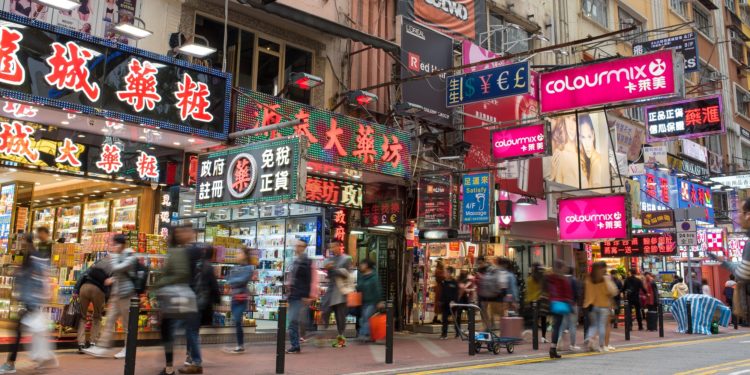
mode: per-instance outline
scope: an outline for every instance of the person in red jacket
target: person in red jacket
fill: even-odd
[[[547,285],[550,303],[554,310],[555,303],[564,303],[571,307],[574,299],[572,288],[569,279],[564,276],[568,266],[561,260],[555,260],[553,268],[553,273],[547,277]],[[551,347],[549,352],[550,358],[562,358],[557,352],[557,345],[560,334],[560,329],[565,315],[555,311],[550,311],[553,316],[553,327]],[[572,310],[569,308],[568,314]]]

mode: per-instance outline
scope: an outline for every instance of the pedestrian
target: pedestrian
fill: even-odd
[[[674,285],[671,290],[671,294],[673,299],[678,299],[683,296],[687,294],[689,294],[690,291],[688,286],[687,285],[681,277],[677,276],[675,280],[676,281],[677,281]]]
[[[442,283],[441,303],[442,309],[442,326],[440,339],[447,340],[448,323],[451,312],[450,302],[457,302],[458,298],[458,284],[455,278],[455,267],[449,266],[446,270],[446,276]]]
[[[109,297],[110,287],[104,284],[111,274],[111,264],[108,258],[103,258],[95,263],[84,272],[79,278],[73,290],[73,299],[78,299],[80,305],[81,317],[77,333],[78,350],[79,354],[84,354],[84,349],[89,348],[98,342],[101,328],[101,322],[105,304]],[[90,340],[86,342],[86,329],[89,306],[92,306],[93,311],[91,318]]]
[[[191,285],[194,281],[195,259],[191,249],[195,240],[195,232],[190,224],[174,227],[173,236],[175,246],[170,249],[162,271],[162,277],[151,287],[156,291],[161,315],[161,338],[165,354],[165,366],[160,375],[174,375],[174,336],[177,326],[198,312],[196,297]],[[200,350],[189,349],[192,360],[200,357]],[[203,373],[201,368],[198,373]]]
[[[295,253],[296,257],[292,265],[289,275],[289,293],[288,297],[289,305],[288,315],[290,318],[288,329],[291,346],[286,352],[292,354],[296,354],[301,352],[300,338],[299,330],[307,324],[307,310],[309,305],[312,300],[312,287],[313,271],[312,262],[307,254],[308,242],[302,239],[297,239],[295,245]]]
[[[361,318],[362,322],[359,334],[363,342],[368,342],[372,341],[369,320],[372,315],[374,315],[377,309],[384,307],[381,294],[381,288],[379,279],[377,275],[374,271],[375,267],[375,263],[368,258],[360,262],[359,272],[357,282],[357,289],[362,295]]]
[[[577,351],[581,349],[580,347],[576,346],[577,326],[579,318],[579,308],[583,301],[583,287],[576,277],[573,275],[574,271],[572,267],[569,267],[565,277],[569,280],[573,294],[574,299],[571,305],[571,313],[565,316],[562,325],[561,329],[563,333],[559,339],[561,342],[566,331],[569,335],[570,350]]]
[[[563,261],[558,259],[554,262],[553,269],[553,273],[547,276],[547,287],[549,295],[550,305],[550,311],[553,316],[553,329],[551,346],[549,352],[550,358],[561,358],[561,356],[557,351],[557,344],[559,339],[562,323],[564,316],[570,314],[574,297],[570,282],[564,275],[568,267]]]
[[[499,326],[495,322],[500,320],[505,317],[510,304],[516,300],[517,296],[517,287],[514,276],[509,270],[509,261],[499,257],[495,259],[495,265],[489,267],[482,278],[482,282],[480,290],[486,306],[487,316],[489,320],[487,323],[492,330]]]
[[[42,257],[47,259],[51,259],[52,245],[53,243],[50,238],[50,232],[48,227],[44,226],[39,226],[36,230],[37,241],[36,248],[38,254]]]
[[[337,327],[337,337],[332,343],[333,347],[346,347],[345,331],[346,325],[346,318],[348,310],[347,301],[347,295],[356,289],[351,274],[352,266],[352,260],[350,256],[344,253],[344,248],[341,242],[335,241],[330,244],[329,250],[332,256],[323,264],[328,274],[329,285],[327,290],[321,301],[321,305],[324,309],[323,318],[326,329],[330,321],[330,315],[334,314]]]
[[[443,311],[441,303],[442,299],[441,295],[442,293],[442,284],[446,277],[445,273],[445,269],[443,261],[443,258],[438,258],[436,262],[435,270],[434,272],[435,284],[433,288],[434,292],[434,311],[433,324],[442,324],[438,317]]]
[[[592,351],[608,351],[605,340],[606,330],[609,320],[609,315],[612,304],[612,299],[617,293],[616,285],[611,281],[610,277],[606,272],[606,263],[602,262],[597,262],[592,265],[592,272],[587,278],[585,284],[585,293],[583,306],[589,313],[589,325],[585,337],[586,346]],[[598,335],[598,347],[595,347],[592,338]]]
[[[458,279],[457,279],[459,291],[458,302],[460,304],[469,304],[474,303],[474,297],[473,295],[476,289],[473,282],[473,278],[467,270],[462,270],[459,275]],[[473,313],[468,308],[458,307],[456,310],[456,337],[458,337],[461,329],[461,323],[464,310],[468,314]]]
[[[618,326],[618,319],[620,312],[621,308],[623,285],[623,283],[617,270],[614,269],[610,271],[611,280],[615,285],[617,289],[617,294],[613,298],[612,321],[612,327],[617,330]]]
[[[701,291],[703,295],[711,296],[712,297],[713,295],[707,279],[703,278],[701,281]]]
[[[638,325],[638,330],[643,331],[643,313],[640,295],[641,292],[646,293],[642,280],[638,276],[638,271],[634,268],[630,270],[630,274],[624,284],[624,288],[626,296],[631,308],[634,308],[636,312],[636,318]]]
[[[546,336],[548,324],[547,320],[547,316],[549,312],[549,300],[545,292],[546,283],[545,278],[545,272],[543,266],[539,263],[534,263],[532,266],[532,270],[526,281],[526,289],[525,302],[527,306],[532,306],[532,303],[537,302],[537,314],[539,321],[532,323],[540,325],[543,343],[547,342]]]
[[[659,292],[654,275],[650,272],[645,272],[644,287],[646,290],[646,301],[645,305],[647,312],[646,319],[647,317],[647,330],[652,332],[657,330],[657,307],[659,303]]]
[[[14,285],[21,308],[18,312],[18,318],[15,324],[15,336],[10,348],[6,363],[0,366],[0,374],[11,374],[16,372],[15,365],[20,347],[23,327],[26,323],[26,319],[30,319],[36,314],[41,314],[40,310],[49,298],[49,289],[47,284],[49,279],[49,259],[38,253],[34,246],[34,239],[32,234],[23,235],[21,243],[23,260],[21,267],[15,273]],[[46,338],[46,327],[33,327],[32,350],[32,359],[36,364],[36,369],[40,370],[57,367],[58,361],[55,355],[48,347],[49,343]]]
[[[696,272],[691,272],[691,277],[689,286],[692,294],[702,294],[703,292],[701,281],[702,280],[699,280]]]
[[[708,253],[709,257],[723,263],[722,266],[726,268],[740,281],[745,282],[750,281],[750,241],[747,241],[744,246],[742,257],[742,260],[738,263],[728,262],[724,257],[711,252]],[[741,227],[746,230],[749,235],[750,233],[750,197],[743,202],[738,220]]]
[[[135,268],[136,259],[133,249],[127,247],[127,237],[123,234],[117,234],[110,239],[109,248],[109,257],[111,276],[105,280],[104,284],[111,287],[110,296],[108,302],[105,327],[100,340],[97,341],[97,345],[84,350],[84,353],[97,357],[110,357],[112,353],[112,337],[115,332],[117,319],[121,319],[123,328],[128,326],[130,299],[135,294],[133,282],[131,276]],[[127,344],[123,349],[113,356],[118,359],[125,358]]]
[[[733,306],[733,302],[734,288],[735,290],[737,284],[735,280],[735,276],[732,274],[729,275],[729,280],[725,283],[724,290],[724,296],[727,304],[731,309]]]
[[[202,374],[202,359],[200,345],[200,325],[211,325],[213,318],[213,305],[220,303],[221,295],[211,261],[213,257],[213,248],[205,245],[196,244],[187,249],[190,260],[190,265],[193,269],[192,275],[193,279],[192,288],[196,296],[197,313],[187,315],[183,322],[185,330],[187,355],[184,368],[178,369],[181,374]]]
[[[230,354],[240,354],[245,352],[244,343],[245,336],[244,334],[243,323],[245,314],[248,308],[249,300],[251,297],[248,288],[248,284],[251,280],[255,270],[255,265],[251,264],[251,248],[244,248],[237,254],[237,266],[232,268],[226,280],[231,289],[231,315],[235,325],[236,345],[233,349],[226,349]]]

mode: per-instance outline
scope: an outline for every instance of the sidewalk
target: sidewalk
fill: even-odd
[[[467,343],[457,339],[439,340],[437,335],[396,333],[394,345],[394,365],[384,364],[385,345],[363,345],[352,340],[347,348],[334,348],[306,343],[302,354],[286,356],[286,374],[346,374],[370,372],[397,373],[412,368],[428,368],[447,364],[466,363],[485,363],[547,355],[549,344],[541,344],[538,351],[532,350],[530,339],[516,347],[514,354],[508,354],[503,347],[499,355],[490,354],[485,350],[474,356],[469,356]],[[207,345],[203,347],[204,374],[238,375],[256,374],[262,375],[275,373],[275,345],[270,343],[249,345],[245,354],[235,355],[224,353],[220,345]],[[100,359],[78,354],[70,350],[59,351],[60,369],[48,370],[47,374],[93,374],[97,373],[122,374],[124,360]],[[741,328],[736,331],[731,328],[721,328],[719,336],[707,336],[679,334],[675,332],[676,326],[675,322],[665,322],[665,338],[658,338],[658,332],[632,331],[630,343],[625,341],[623,327],[612,331],[611,344],[616,347],[643,345],[649,343],[679,340],[692,340],[711,337],[750,333],[750,328]],[[136,375],[157,375],[163,366],[164,354],[160,347],[138,348]],[[17,365],[20,374],[30,374],[32,364],[23,352]],[[175,365],[180,368],[185,357],[184,347],[176,347]],[[583,341],[583,333],[579,328],[577,339],[579,347]]]

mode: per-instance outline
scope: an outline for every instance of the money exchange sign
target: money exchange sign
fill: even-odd
[[[522,62],[465,74],[447,77],[446,81],[447,89],[446,105],[450,107],[464,104],[529,93],[529,62]]]

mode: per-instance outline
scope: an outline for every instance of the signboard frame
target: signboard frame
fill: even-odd
[[[550,134],[551,134],[551,125],[549,121],[544,121],[546,122],[535,124],[506,127],[493,130],[490,135],[491,142],[492,156],[496,162],[518,160],[522,160],[540,157],[550,156],[552,154]],[[507,132],[512,132],[520,129],[532,127],[537,127],[542,125],[543,129],[543,137],[544,151],[532,153],[526,155],[522,155],[502,158],[498,158],[495,154],[495,134]]]
[[[702,138],[706,136],[718,134],[724,134],[726,131],[726,125],[725,125],[721,115],[723,108],[721,94],[717,94],[694,98],[689,98],[687,99],[653,105],[645,106],[643,110],[646,133],[646,138],[647,142],[662,142],[677,139],[685,139]],[[653,136],[649,130],[650,123],[649,120],[649,112],[658,110],[661,108],[670,108],[682,106],[683,111],[686,104],[704,101],[708,101],[711,100],[717,100],[720,126],[720,129],[716,129],[697,133],[686,133],[678,135],[663,136]],[[687,124],[684,125],[687,129]]]

